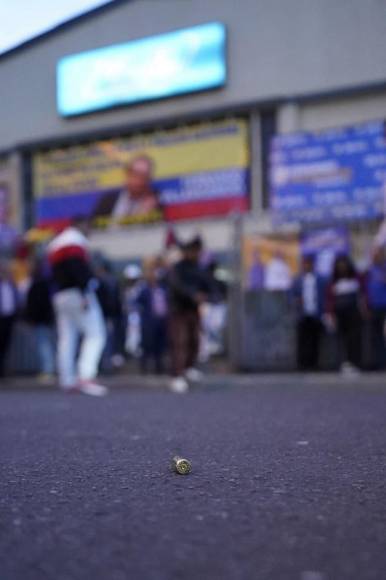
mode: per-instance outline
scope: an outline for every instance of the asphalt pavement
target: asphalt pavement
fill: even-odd
[[[95,399],[47,390],[0,390],[0,580],[384,580],[386,576],[386,385],[359,380],[352,384],[318,383],[297,384],[283,376],[273,384],[250,378],[212,381],[211,385],[180,397],[158,389],[116,389],[107,399]],[[178,453],[192,461],[194,471],[188,476],[175,475],[170,468],[171,458]]]

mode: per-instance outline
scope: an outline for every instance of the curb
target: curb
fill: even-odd
[[[237,387],[303,387],[332,387],[336,388],[355,387],[386,387],[386,373],[365,372],[355,377],[345,377],[336,372],[322,373],[285,373],[239,374],[235,373],[219,374],[206,374],[201,382],[195,384],[194,388],[198,391]],[[131,389],[168,390],[169,376],[163,376],[131,374],[101,377],[101,383],[112,389]],[[38,390],[47,391],[56,389],[55,384],[47,385],[39,384],[34,377],[27,377],[14,377],[4,380],[0,387],[0,391]]]

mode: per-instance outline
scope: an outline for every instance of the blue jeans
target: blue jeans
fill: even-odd
[[[61,387],[69,388],[77,384],[78,380],[83,381],[90,381],[96,377],[101,356],[105,345],[106,335],[105,325],[99,303],[95,295],[91,293],[84,295],[77,288],[58,291],[54,296],[54,307],[56,315],[58,336],[58,345],[57,354],[59,381]],[[76,355],[80,337],[81,337],[79,358],[76,366]],[[84,303],[86,297],[88,304]]]
[[[39,364],[39,370],[41,373],[54,374],[55,370],[55,341],[54,330],[51,326],[45,325],[36,325],[35,330],[37,345],[37,349]]]

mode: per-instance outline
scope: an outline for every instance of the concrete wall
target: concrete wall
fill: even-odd
[[[386,90],[377,93],[353,96],[349,98],[338,98],[322,101],[310,103],[304,103],[301,108],[300,117],[300,127],[305,130],[318,130],[331,127],[356,124],[374,120],[386,119]]]
[[[374,119],[386,119],[386,90],[378,93],[323,100],[301,103],[291,103],[278,108],[278,131],[282,133],[301,130],[322,130],[330,127],[341,126],[364,122]],[[130,228],[130,237],[127,230],[94,233],[92,240],[94,248],[103,251],[112,257],[123,258],[154,255],[160,251],[166,235],[166,226],[161,224],[147,227]],[[201,233],[211,251],[222,251],[231,248],[235,227],[230,219],[216,219],[187,222],[177,225],[177,232],[182,236],[188,237],[196,233]],[[254,213],[247,218],[245,226],[252,231],[271,232],[272,228],[269,212],[261,212],[261,169],[259,127],[259,118],[256,113],[252,118],[250,128],[253,135],[251,141],[254,151],[254,177],[251,184],[251,196]],[[373,223],[364,224],[367,237],[369,235],[368,228],[374,228]],[[293,229],[295,225],[288,228]]]
[[[85,132],[149,123],[210,110],[227,109],[247,103],[279,99],[290,99],[295,96],[386,82],[386,0],[135,0],[116,6],[55,33],[28,47],[0,58],[0,151],[21,143],[75,135]],[[223,21],[229,29],[229,83],[225,89],[195,96],[187,96],[65,120],[58,117],[56,107],[55,67],[59,58],[65,55],[160,33],[213,20]]]
[[[285,133],[302,130],[309,131],[320,130],[342,126],[346,126],[376,120],[386,119],[386,89],[364,94],[352,95],[349,97],[337,97],[306,102],[299,103],[295,102],[278,107],[277,124],[277,129],[279,133]]]
[[[117,260],[122,259],[142,258],[154,256],[163,252],[167,229],[165,223],[148,226],[133,226],[128,229],[123,228],[119,230],[93,232],[90,241],[93,249],[102,252],[107,256]],[[175,231],[178,238],[182,240],[187,240],[198,234],[203,238],[206,248],[213,252],[230,250],[233,244],[234,232],[234,223],[232,218],[225,219],[207,219],[175,224]]]
[[[18,229],[22,227],[22,201],[20,175],[21,175],[19,155],[15,152],[14,153],[0,158],[0,183],[5,185],[8,191],[9,196],[8,203],[8,223]]]

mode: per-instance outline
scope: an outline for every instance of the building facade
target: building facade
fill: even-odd
[[[250,215],[252,221],[265,220],[270,204],[268,173],[269,145],[272,135],[337,128],[386,118],[386,5],[384,0],[242,0],[120,0],[89,13],[0,56],[1,129],[0,134],[1,171],[8,176],[12,198],[12,221],[25,228],[34,224],[38,196],[48,190],[54,198],[56,193],[52,182],[40,191],[36,171],[48,155],[55,159],[59,151],[72,153],[76,148],[119,142],[129,149],[136,138],[151,139],[153,135],[174,136],[204,128],[242,122],[246,126],[245,150],[234,163],[246,169],[248,176],[248,203],[240,209]],[[65,56],[155,36],[212,22],[222,23],[226,30],[226,83],[219,88],[91,112],[87,114],[65,117],[58,114],[56,72],[58,62]],[[113,229],[97,229],[93,236],[93,245],[114,258],[132,258],[156,253],[163,243],[168,224],[161,222],[133,224]],[[199,232],[203,234],[210,249],[225,252],[231,244],[233,228],[230,216],[236,208],[223,206],[216,216],[216,205],[208,212],[196,211],[175,223],[182,237]],[[172,169],[159,177],[163,184],[171,177]],[[163,155],[159,154],[158,168],[161,174]],[[202,164],[206,172],[212,169],[206,161]],[[222,167],[220,158],[215,169]],[[206,157],[213,157],[209,149]]]

